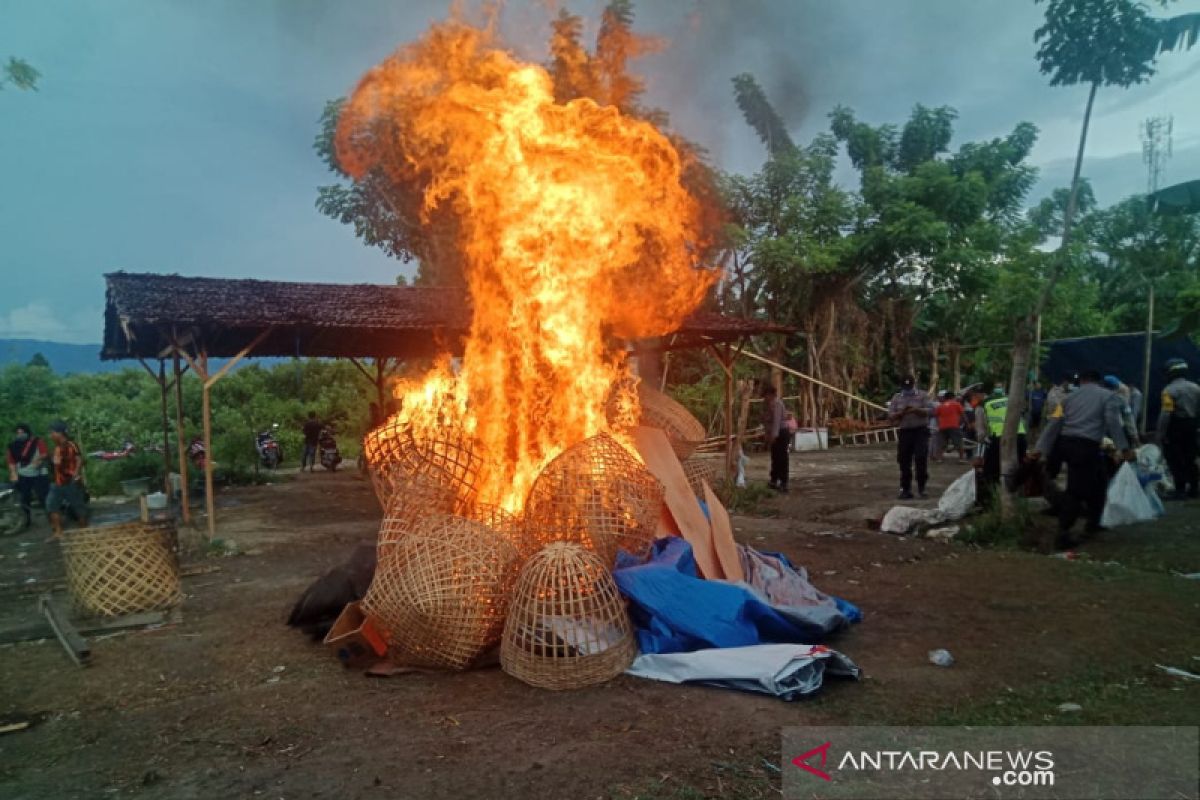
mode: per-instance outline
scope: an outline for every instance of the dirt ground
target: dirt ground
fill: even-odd
[[[617,798],[778,797],[781,727],[826,724],[1196,724],[1200,719],[1200,682],[1169,677],[1158,663],[1200,673],[1200,582],[1179,575],[1200,571],[1200,504],[1171,505],[1169,516],[1155,524],[1109,532],[1071,561],[1004,548],[987,549],[880,534],[869,526],[890,506],[897,487],[891,450],[862,448],[792,456],[792,493],[763,501],[752,516],[735,516],[738,539],[761,549],[785,552],[822,589],[852,600],[864,610],[864,622],[830,642],[864,668],[862,681],[831,681],[815,699],[794,703],[711,688],[681,687],[625,677],[596,688],[560,694],[533,689],[493,668],[461,674],[412,674],[376,679],[341,667],[330,652],[282,625],[291,603],[313,578],[343,561],[357,542],[372,539],[380,516],[367,483],[348,473],[299,475],[275,485],[225,490],[218,513],[221,537],[241,554],[198,559],[218,570],[186,577],[183,624],[92,640],[93,665],[79,669],[53,640],[0,645],[0,720],[31,719],[31,728],[0,736],[0,797],[17,798]],[[62,574],[56,547],[40,542],[43,532],[0,540],[0,623],[32,619],[35,590]],[[935,465],[932,489],[943,489],[965,466]],[[937,647],[950,650],[956,661],[950,669],[930,665],[926,654]],[[1083,706],[1077,713],[1058,710],[1068,702]],[[751,475],[766,477],[760,456]]]

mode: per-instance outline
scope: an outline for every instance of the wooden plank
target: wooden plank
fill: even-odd
[[[712,489],[707,480],[702,480],[704,497],[709,513],[713,546],[725,579],[732,581],[743,581],[745,577],[735,540],[729,514]]]
[[[168,611],[156,611],[131,614],[113,618],[96,618],[80,620],[73,620],[70,624],[81,635],[107,632],[129,628],[163,624],[175,624],[182,621],[182,614],[179,608]],[[48,638],[57,634],[45,618],[0,630],[0,643],[4,644]]]
[[[633,440],[647,468],[664,485],[666,505],[683,538],[691,544],[698,567],[704,578],[720,578],[724,577],[713,549],[710,525],[689,485],[684,471],[665,434],[659,429],[642,426],[633,428]]]
[[[70,623],[49,595],[42,595],[39,599],[39,608],[70,658],[79,666],[86,666],[90,659],[90,648],[87,642]]]

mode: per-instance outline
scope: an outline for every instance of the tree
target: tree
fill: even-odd
[[[47,358],[40,352],[35,352],[27,363],[27,366],[32,367],[50,368],[50,364]]]
[[[865,213],[860,216],[854,235],[855,262],[864,265],[867,303],[884,309],[883,327],[891,347],[896,371],[916,373],[912,343],[914,331],[929,336],[934,372],[942,345],[950,347],[952,360],[958,357],[953,344],[961,340],[971,307],[985,289],[988,272],[996,268],[1006,234],[1019,218],[1024,199],[1036,177],[1036,170],[1026,162],[1038,133],[1030,123],[1019,123],[1008,136],[984,142],[965,143],[953,154],[950,149],[956,112],[949,107],[931,108],[917,104],[906,124],[872,126],[856,119],[852,111],[840,106],[831,114],[833,134],[844,144],[851,162],[860,172]]]
[[[15,57],[11,57],[0,69],[0,91],[4,88],[5,84],[10,84],[21,90],[37,91],[37,81],[41,77],[41,73],[27,62]]]
[[[1020,419],[1024,412],[1027,381],[1036,324],[1071,260],[1072,230],[1077,210],[1081,170],[1095,97],[1100,86],[1127,87],[1147,81],[1155,74],[1156,55],[1165,50],[1191,48],[1200,29],[1200,15],[1186,15],[1170,19],[1151,18],[1145,5],[1131,0],[1035,0],[1047,6],[1044,24],[1035,31],[1034,40],[1039,43],[1037,56],[1042,73],[1050,76],[1051,86],[1088,84],[1089,89],[1067,204],[1063,216],[1059,256],[1049,261],[1036,302],[1015,327],[1012,367],[1009,384],[1010,412],[1006,417],[1001,446],[1001,472],[1012,476],[1017,468],[1017,438]],[[1000,493],[1006,510],[1011,509],[1011,492]]]

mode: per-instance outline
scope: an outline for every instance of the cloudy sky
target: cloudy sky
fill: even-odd
[[[449,3],[413,0],[0,0],[0,59],[19,55],[43,72],[38,93],[0,90],[0,337],[97,343],[101,338],[104,272],[118,270],[302,280],[388,282],[404,267],[359,243],[350,229],[314,211],[315,188],[329,177],[310,149],[322,104],[350,90],[362,72],[446,14]],[[845,103],[871,123],[902,122],[915,102],[958,109],[957,142],[1002,135],[1023,119],[1042,129],[1034,159],[1043,173],[1032,199],[1068,181],[1085,95],[1083,88],[1050,88],[1037,70],[1032,39],[1042,9],[1022,0],[639,0],[639,27],[666,40],[666,50],[641,62],[652,102],[670,111],[674,127],[709,148],[719,168],[752,172],[764,154],[733,103],[729,79],[745,70],[756,74],[801,141],[824,129],[831,107]],[[1200,176],[1200,53],[1199,49],[1161,58],[1159,75],[1146,86],[1100,93],[1085,168],[1105,205],[1146,188],[1138,125],[1149,116],[1174,115],[1174,158],[1167,164],[1166,182]],[[553,0],[507,0],[502,24],[507,38],[526,57],[542,60]],[[567,6],[594,19],[601,0],[571,0]],[[1171,12],[1200,11],[1200,0],[1179,0]]]

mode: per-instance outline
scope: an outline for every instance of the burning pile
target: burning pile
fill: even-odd
[[[385,514],[377,576],[364,604],[386,629],[398,658],[456,668],[466,667],[498,642],[514,585],[545,608],[586,609],[586,620],[555,611],[532,621],[523,610],[519,633],[505,634],[506,652],[530,655],[529,641],[556,658],[581,657],[580,636],[630,654],[629,629],[619,598],[592,568],[610,569],[618,549],[644,554],[656,533],[664,488],[643,464],[626,431],[642,416],[672,431],[677,452],[703,438],[703,426],[659,394],[637,389],[622,342],[667,334],[696,308],[715,276],[698,263],[706,244],[703,208],[683,184],[684,163],[669,139],[654,126],[587,97],[559,103],[550,74],[496,47],[491,33],[451,20],[368,72],[342,110],[335,139],[338,162],[358,180],[375,178],[407,198],[420,198],[419,215],[449,243],[471,295],[472,320],[461,363],[444,360],[422,379],[397,387],[401,411],[366,437],[364,449]]]

